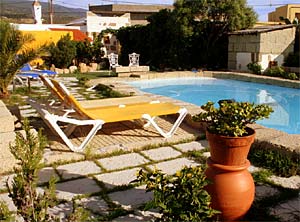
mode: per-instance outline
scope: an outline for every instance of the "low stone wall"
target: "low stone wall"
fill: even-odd
[[[267,76],[257,75],[246,73],[227,72],[215,71],[204,71],[202,76],[209,77],[213,77],[217,78],[230,79],[244,81],[259,83],[266,84],[274,85],[291,88],[295,88],[300,89],[300,81],[294,80],[285,79]]]
[[[144,73],[149,72],[149,66],[118,66],[114,68],[113,67],[112,71],[119,74],[117,75],[120,77],[129,77],[135,73]]]
[[[10,112],[7,108],[5,104],[0,99],[0,151],[1,149],[0,156],[0,172],[8,172],[13,170],[13,166],[15,166],[16,162],[15,158],[13,156],[10,152],[9,145],[10,143],[14,142],[15,138],[15,134],[14,129],[15,131],[15,126],[14,124],[15,118]]]

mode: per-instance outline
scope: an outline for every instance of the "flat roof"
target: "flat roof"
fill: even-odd
[[[143,5],[123,4],[111,4],[109,5],[89,5],[89,11],[91,11],[95,13],[106,12],[106,13],[111,12],[119,13],[134,12],[138,12],[149,13],[158,12],[159,10],[166,9],[170,9],[172,10],[174,8],[173,5]]]
[[[254,28],[250,29],[236,31],[234,32],[230,32],[229,35],[240,35],[255,34],[269,32],[277,30],[281,30],[289,28],[296,27],[296,25],[292,24],[288,24],[290,25],[282,25],[262,26],[258,26]]]

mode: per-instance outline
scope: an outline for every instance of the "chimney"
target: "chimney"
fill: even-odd
[[[35,24],[42,24],[42,10],[41,5],[38,0],[34,0],[33,4],[32,5],[32,9],[34,21]]]

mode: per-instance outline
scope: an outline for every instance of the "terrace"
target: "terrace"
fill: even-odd
[[[20,118],[28,117],[34,130],[43,127],[50,143],[44,153],[44,160],[46,167],[40,171],[39,183],[41,187],[47,183],[52,174],[59,178],[56,188],[58,198],[65,201],[51,210],[54,215],[59,215],[63,218],[70,213],[72,206],[71,200],[75,197],[86,209],[90,210],[95,217],[100,216],[105,220],[126,221],[148,221],[160,215],[155,211],[144,211],[140,208],[152,198],[152,193],[145,193],[145,188],[130,183],[135,177],[136,172],[140,169],[152,170],[154,166],[171,175],[185,165],[192,166],[203,164],[209,154],[207,142],[204,138],[203,131],[188,118],[171,139],[163,139],[152,129],[145,130],[137,127],[129,122],[116,123],[106,125],[93,139],[85,153],[76,153],[70,152],[60,139],[50,132],[31,107],[27,105],[20,105],[13,113]],[[289,177],[280,177],[273,174],[267,177],[269,182],[256,183],[256,193],[255,202],[261,209],[255,215],[255,205],[246,217],[250,220],[257,220],[259,214],[265,211],[280,218],[284,221],[296,221],[299,216],[299,210],[297,206],[299,199],[298,195],[285,196],[286,191],[293,195],[300,187],[300,175]],[[11,181],[14,166],[16,162],[10,153],[7,144],[13,141],[15,131],[20,128],[19,122],[15,127],[11,122],[15,120],[3,104],[0,110],[5,110],[1,119],[2,123],[7,122],[5,132],[0,133],[1,141],[1,162],[0,199],[5,200],[9,205],[11,210],[15,211],[16,209],[7,195],[5,184],[6,180]],[[279,150],[287,156],[300,154],[300,135],[291,135],[275,130],[256,125],[257,135],[254,146]],[[100,78],[89,81],[91,85],[100,83],[112,86],[115,90],[128,94],[140,95],[144,94],[123,82],[129,78]],[[216,76],[220,78],[224,77],[225,73],[201,72],[171,72],[169,73],[150,73],[144,74],[138,78],[130,78],[131,80],[148,79],[165,76],[166,78],[188,76]],[[299,88],[299,82],[288,80],[280,81],[276,78],[255,76],[247,74],[234,74],[230,73],[227,77],[259,82],[267,80],[277,84],[292,85]],[[84,95],[93,98],[98,97],[93,93],[82,89],[75,78],[59,77],[58,80],[64,82],[76,97],[80,100],[84,100]],[[145,95],[164,101],[171,101],[186,107],[191,115],[198,113],[200,108],[195,105],[173,100],[169,98],[150,94]],[[264,167],[251,166],[249,170],[255,175],[263,174]],[[170,123],[167,118],[160,118],[159,121],[165,129],[170,127]],[[278,204],[263,205],[267,199],[279,198]],[[121,210],[123,211],[122,215],[115,214],[115,218],[111,218],[109,212]],[[78,131],[73,141],[80,140],[83,132]],[[49,93],[42,86],[37,93],[44,94]],[[198,159],[194,155],[198,153]]]

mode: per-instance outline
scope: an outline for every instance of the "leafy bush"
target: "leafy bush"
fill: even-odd
[[[281,77],[285,78],[286,74],[285,75],[285,71],[282,67],[276,66],[275,67],[267,68],[264,72],[265,75],[270,76],[277,77]]]
[[[203,188],[210,183],[205,176],[203,167],[185,167],[174,175],[166,175],[157,170],[151,173],[147,173],[142,170],[139,171],[137,178],[134,182],[145,183],[147,192],[152,191],[154,192],[154,199],[146,205],[146,209],[157,207],[162,215],[161,221],[205,221],[220,212],[210,208],[211,200],[209,193]]]
[[[257,74],[261,74],[262,66],[259,64],[255,62],[247,64],[247,67],[252,73]]]
[[[273,110],[270,106],[262,104],[263,105],[255,105],[254,103],[246,102],[225,101],[219,102],[220,106],[219,108],[214,108],[214,103],[210,101],[200,107],[205,111],[193,116],[193,121],[205,122],[208,124],[207,129],[209,132],[221,135],[228,136],[240,136],[247,135],[247,125],[256,121],[264,118],[268,118],[270,114]]]
[[[12,212],[9,211],[8,207],[5,203],[4,201],[0,201],[0,221],[8,222],[12,222],[16,221],[14,216]]]
[[[119,92],[114,90],[110,87],[102,84],[98,84],[95,88],[94,86],[94,91],[95,89],[97,93],[100,94],[102,98],[113,98],[119,97],[123,97],[127,96]]]
[[[298,77],[300,76],[295,73],[287,73],[286,78],[288,79],[295,80],[299,80],[300,78]]]
[[[78,65],[81,62],[89,64],[89,63],[93,62],[97,62],[97,63],[101,61],[101,57],[105,54],[104,53],[102,49],[103,45],[101,42],[101,37],[99,34],[98,36],[94,36],[94,40],[92,44],[88,39],[86,39],[83,41],[79,41],[75,42],[76,46],[76,61]]]
[[[284,155],[277,150],[269,149],[258,147],[252,147],[249,154],[249,159],[252,163],[253,164],[257,166],[263,167],[280,176],[288,177],[296,175],[300,175],[300,170],[299,166],[300,162],[300,157],[298,156],[292,156]]]
[[[86,84],[89,80],[89,78],[85,76],[78,76],[77,79],[79,84],[83,86],[87,85]]]

